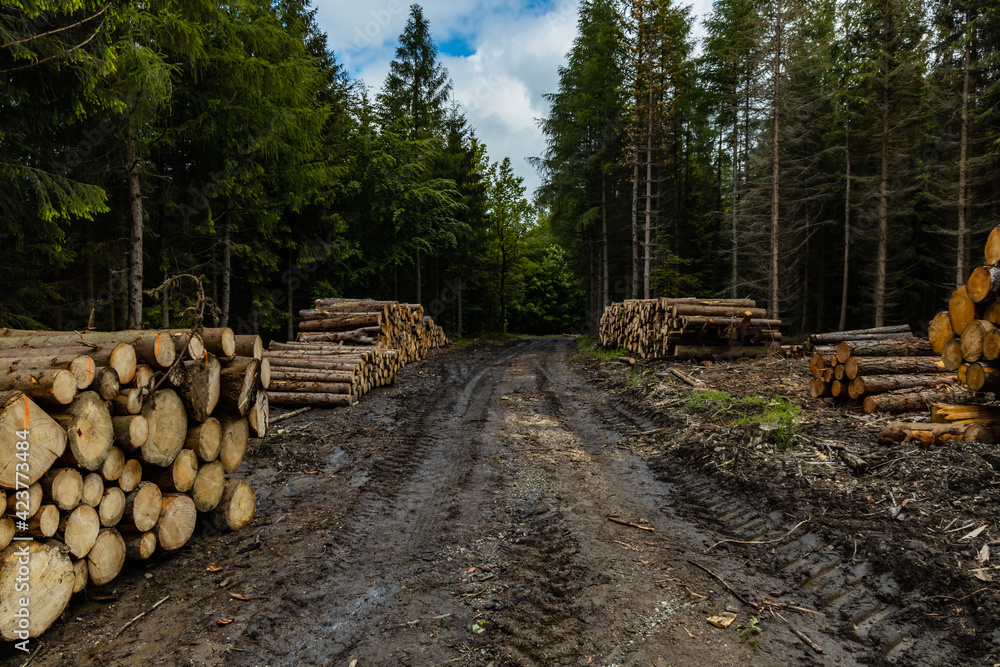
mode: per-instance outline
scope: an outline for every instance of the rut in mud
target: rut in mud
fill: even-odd
[[[917,599],[939,593],[859,557],[848,538],[800,527],[796,508],[727,487],[724,479],[694,471],[683,459],[652,448],[636,448],[634,433],[659,427],[603,388],[603,379],[569,358],[577,351],[572,339],[531,339],[505,348],[479,347],[443,350],[404,371],[396,387],[372,394],[352,410],[314,411],[280,424],[275,434],[256,444],[245,469],[261,496],[256,522],[242,534],[200,535],[188,548],[145,566],[132,564],[113,586],[71,606],[67,619],[45,634],[34,664],[307,665],[497,665],[777,665],[876,664],[923,665],[990,664],[982,642],[964,645],[943,618],[936,624]],[[705,620],[724,612],[737,614],[728,630],[714,627]],[[170,599],[121,633],[128,621],[169,595]],[[7,648],[3,664],[20,664],[24,658]]]

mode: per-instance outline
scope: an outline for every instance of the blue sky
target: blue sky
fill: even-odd
[[[541,180],[525,159],[543,154],[545,140],[536,122],[548,113],[543,95],[557,90],[558,68],[562,65],[575,37],[579,0],[426,0],[421,3],[442,61],[454,83],[454,93],[494,162],[508,155],[517,174],[523,177],[530,196]],[[374,93],[380,89],[409,13],[410,0],[316,0],[318,22],[329,38],[329,45],[354,78],[361,79]],[[695,0],[691,14],[700,17],[711,10],[711,0]]]

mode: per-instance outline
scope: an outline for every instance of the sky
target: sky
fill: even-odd
[[[497,162],[508,156],[516,173],[523,177],[529,198],[540,183],[540,177],[526,159],[543,155],[545,140],[537,122],[549,112],[543,95],[557,91],[559,67],[564,64],[575,37],[579,0],[424,0],[421,4],[439,53],[439,61],[446,67],[454,85],[453,95],[462,107],[478,138],[485,143],[491,160]],[[409,14],[410,0],[315,0],[319,26],[327,33],[329,46],[353,78],[362,80],[374,95],[381,89]],[[691,16],[702,18],[711,10],[711,0],[694,0]],[[696,25],[692,34],[701,35],[700,27]]]

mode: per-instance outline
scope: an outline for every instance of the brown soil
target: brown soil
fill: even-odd
[[[807,406],[800,434],[789,449],[774,445],[774,432],[757,426],[726,426],[732,415],[711,403],[688,408],[692,389],[666,374],[667,364],[650,365],[638,373],[617,363],[573,362],[573,339],[532,339],[506,347],[450,348],[404,370],[397,386],[374,392],[351,409],[316,410],[280,423],[266,440],[256,441],[241,471],[259,492],[258,518],[244,531],[222,535],[203,528],[185,549],[135,564],[104,590],[90,589],[40,641],[33,665],[355,665],[774,665],[879,664],[922,665],[995,664],[1000,640],[995,573],[975,559],[995,540],[997,486],[992,449],[964,443],[932,450],[876,447],[879,420],[804,399],[805,374],[799,364],[777,361],[686,370],[734,395],[785,395]],[[869,464],[864,474],[844,466],[837,447],[848,448]],[[0,654],[0,665],[21,665],[25,657],[8,645]],[[727,612],[737,615],[729,629],[714,628],[707,619]]]

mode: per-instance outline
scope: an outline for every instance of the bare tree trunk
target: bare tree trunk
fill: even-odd
[[[293,299],[293,265],[291,253],[289,251],[288,263],[289,269],[288,280],[286,281],[287,293],[287,312],[288,318],[286,336],[289,341],[294,340],[294,329],[295,315]]]
[[[463,304],[462,299],[462,276],[460,271],[456,281],[457,305],[457,331],[456,336],[460,338],[462,336],[463,326],[462,308]]]
[[[884,327],[885,317],[887,270],[888,204],[888,152],[889,112],[888,65],[886,65],[883,84],[881,143],[881,169],[879,193],[879,229],[877,259],[877,271],[875,291],[875,327]]]
[[[632,213],[632,275],[631,290],[629,297],[633,299],[637,298],[639,293],[640,259],[639,242],[638,201],[639,185],[638,181],[639,177],[639,153],[636,149],[633,172]]]
[[[422,303],[421,294],[421,260],[419,247],[416,250],[416,303]]]
[[[610,291],[609,284],[610,280],[609,271],[608,242],[608,219],[607,204],[606,181],[606,176],[602,171],[602,312],[610,303]]]
[[[739,134],[738,130],[739,122],[739,113],[734,101],[733,132],[732,159],[732,179],[731,230],[732,239],[731,260],[731,298],[738,298],[738,219],[737,209],[738,201],[738,160]]]
[[[170,306],[169,293],[169,287],[164,287],[161,298],[162,319],[163,329],[170,329],[170,315],[169,310]],[[166,271],[164,273],[164,283],[167,279],[169,277]]]
[[[86,306],[88,313],[88,328],[95,326],[96,320],[96,301],[95,296],[94,273],[93,250],[87,254],[86,263]]]
[[[128,193],[130,206],[131,226],[129,252],[129,314],[126,326],[131,329],[139,329],[142,323],[143,253],[143,208],[139,175],[137,140],[130,131],[126,139],[126,161]]]
[[[780,123],[781,101],[780,94],[782,21],[783,23],[781,0],[778,0],[777,6],[774,65],[773,136],[772,197],[771,228],[771,236],[770,305],[769,314],[772,319],[780,319],[779,284],[779,176],[780,139],[779,135]]]
[[[228,327],[230,315],[231,277],[231,223],[227,221],[224,226],[222,268],[222,286],[221,303],[219,306],[221,311],[220,322],[220,327]]]
[[[967,16],[963,70],[963,88],[961,105],[961,130],[959,168],[958,219],[956,277],[956,286],[965,284],[969,271],[968,260],[969,238],[969,226],[967,218],[967,185],[969,121],[969,98],[971,55],[970,50],[970,39],[968,33],[968,18]]]
[[[644,299],[650,299],[651,238],[652,216],[652,179],[653,111],[652,71],[652,64],[650,64],[648,102],[647,135],[647,158],[646,163],[647,167],[646,182],[646,205],[644,239],[643,287]]]
[[[847,116],[845,120],[845,173],[846,179],[845,186],[844,239],[844,251],[843,266],[842,289],[838,330],[842,331],[846,330],[848,297],[851,233],[851,163],[850,140],[850,120],[849,116],[850,106],[848,98],[845,102],[845,109]]]

